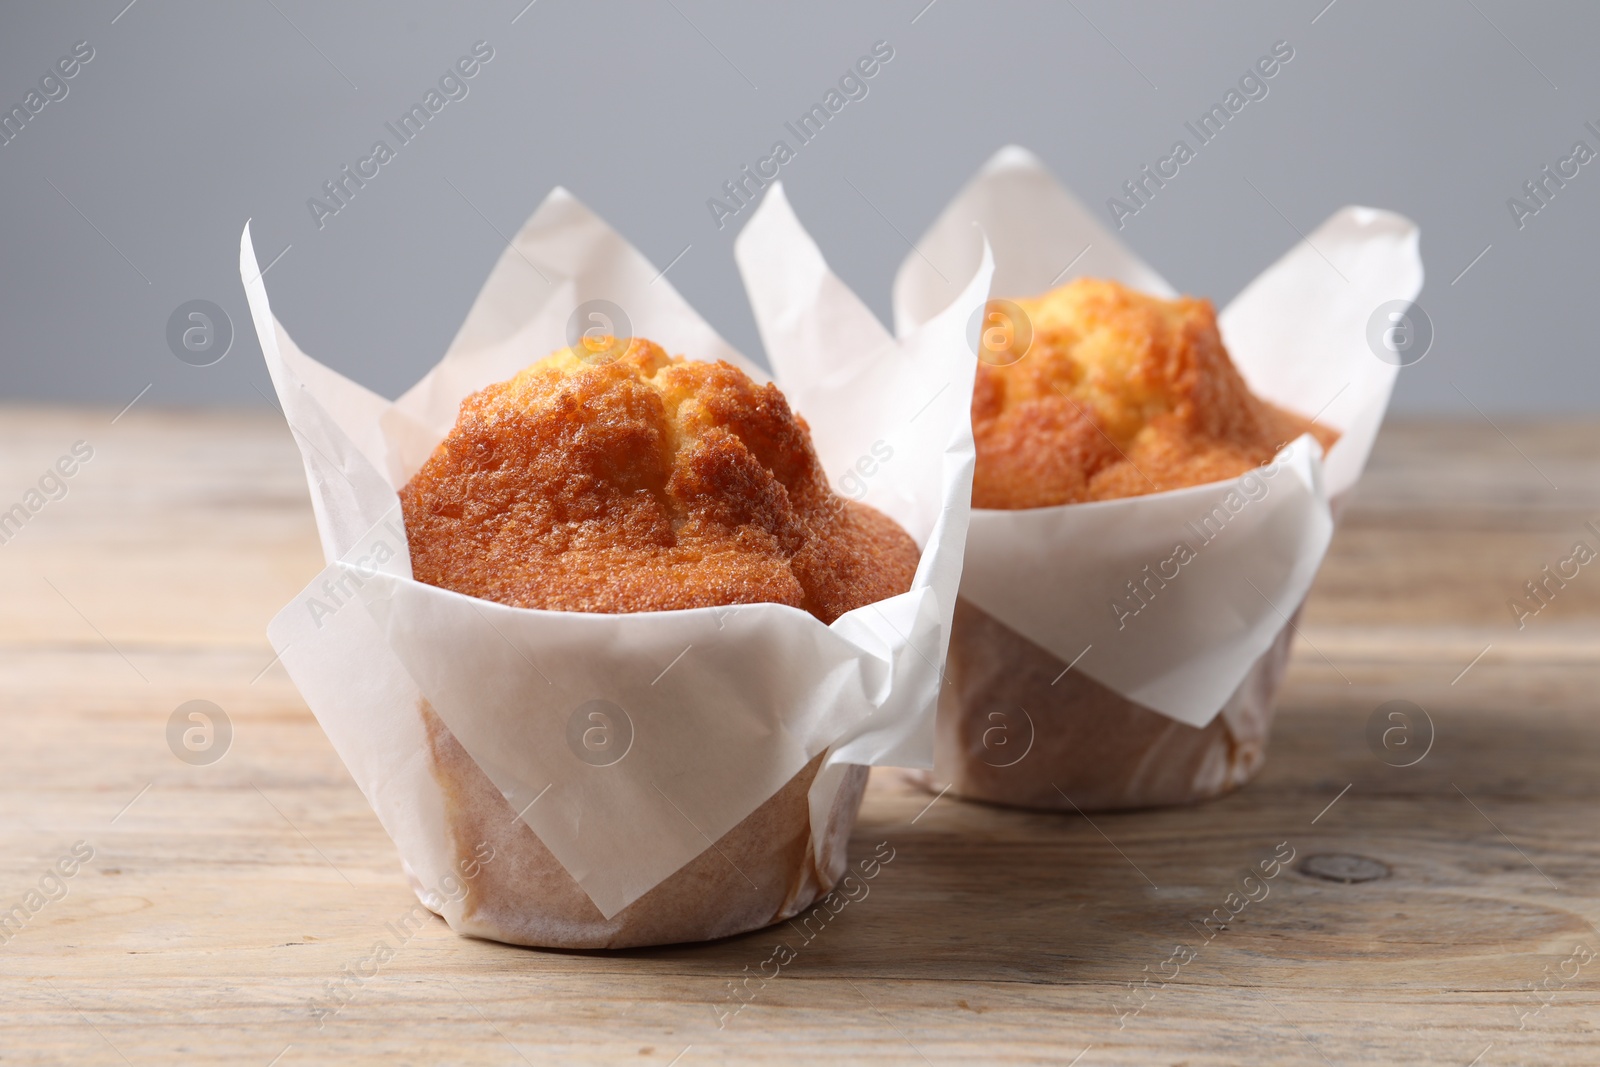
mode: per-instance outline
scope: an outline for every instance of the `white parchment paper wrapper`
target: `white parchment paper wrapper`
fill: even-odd
[[[724,359],[762,381],[767,377],[717,336],[649,261],[567,192],[556,189],[536,211],[501,257],[447,353],[434,369],[392,405],[302,353],[272,315],[247,226],[241,242],[241,272],[268,368],[303,457],[328,567],[273,620],[268,633],[289,672],[395,841],[415,883],[428,886],[450,872],[420,717],[402,713],[425,698],[462,746],[608,920],[672,874],[775,794],[818,754],[829,753],[812,793],[813,836],[821,849],[823,823],[846,764],[930,766],[939,655],[947,640],[967,525],[973,455],[968,408],[974,362],[963,335],[967,320],[987,296],[991,267],[984,253],[947,309],[896,340],[836,282],[777,188],[737,242],[739,261],[754,304],[789,326],[775,347],[776,382],[808,423],[828,471],[843,479],[874,446],[891,454],[854,495],[899,520],[923,550],[911,591],[846,614],[827,627],[802,610],[774,604],[617,615],[515,609],[414,582],[396,493],[453,426],[462,398],[569,344],[568,321],[580,303],[603,298],[625,309],[635,335],[694,359]],[[603,768],[579,758],[569,738],[591,723],[579,710],[604,700],[627,737],[623,757]]]
[[[1225,482],[1126,499],[1014,511],[973,511],[961,597],[1118,694],[1193,727],[1206,725],[1224,706],[1302,603],[1332,535],[1329,501],[1349,491],[1361,473],[1382,419],[1398,368],[1375,357],[1366,340],[1367,320],[1384,301],[1415,299],[1423,280],[1417,227],[1401,215],[1352,206],[1334,214],[1247,286],[1219,315],[1223,341],[1256,395],[1339,430],[1342,436],[1324,458],[1309,434],[1285,448],[1271,467]],[[951,301],[950,278],[965,277],[991,247],[995,297],[1038,295],[1076,276],[1103,277],[1167,298],[1175,291],[1024,150],[1010,146],[997,154],[947,208],[900,267],[893,292],[898,331],[906,336]],[[1143,586],[1150,570],[1165,569],[1180,542],[1195,552],[1172,579]],[[1149,592],[1149,603],[1130,618],[1112,606],[1140,607],[1129,582]]]

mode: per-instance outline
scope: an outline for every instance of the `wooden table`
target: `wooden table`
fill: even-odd
[[[1594,771],[1600,758],[1600,566],[1583,568],[1521,632],[1506,603],[1600,519],[1600,426],[1470,422],[1391,425],[1312,594],[1266,771],[1236,796],[1192,809],[1082,818],[1028,814],[930,798],[878,772],[852,845],[858,855],[887,839],[896,852],[864,900],[849,907],[725,1029],[716,1024],[732,980],[767,957],[775,935],[762,932],[713,944],[611,954],[538,952],[461,938],[433,922],[319,1028],[306,1007],[413,905],[393,848],[264,641],[266,621],[321,565],[298,457],[275,412],[163,412],[140,405],[116,421],[102,410],[0,409],[0,509],[7,508],[79,439],[94,455],[0,552],[0,715],[0,910],[25,899],[76,845],[94,852],[0,949],[0,1063],[387,1063],[756,1063],[1348,1064],[1592,1064],[1600,1061],[1600,804]],[[1395,698],[1426,708],[1437,736],[1421,763],[1398,769],[1378,758],[1364,736],[1373,709]],[[235,731],[225,758],[204,767],[178,761],[165,740],[169,715],[192,698],[220,704]],[[1200,924],[1284,841],[1297,855],[1260,899],[1207,941]],[[1169,964],[1180,942],[1194,959]]]

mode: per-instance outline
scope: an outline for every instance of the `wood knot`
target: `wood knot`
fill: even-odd
[[[1337,853],[1307,855],[1298,867],[1299,872],[1309,877],[1346,884],[1367,882],[1389,877],[1392,872],[1388,865],[1378,860],[1358,855]]]

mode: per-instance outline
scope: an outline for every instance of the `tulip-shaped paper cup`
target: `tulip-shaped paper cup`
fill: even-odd
[[[847,844],[870,764],[930,767],[939,651],[947,639],[968,518],[973,453],[967,402],[973,373],[964,324],[989,291],[986,260],[946,310],[906,337],[828,325],[855,308],[827,287],[816,249],[782,201],[740,240],[741,261],[754,299],[781,309],[805,336],[780,367],[779,382],[837,480],[878,441],[891,456],[852,494],[893,518],[916,540],[920,560],[909,590],[823,622],[804,610],[773,602],[619,615],[515,608],[414,581],[398,492],[451,430],[463,398],[590,334],[646,338],[690,359],[725,360],[761,382],[766,376],[723,341],[640,253],[563,189],[549,195],[500,258],[444,359],[392,404],[302,353],[272,316],[247,227],[240,266],[264,355],[305,466],[328,567],[273,620],[268,633],[286,668],[393,840],[417,896],[460,933],[539,947],[610,948],[711,939],[761,927],[805,911],[845,876]]]
[[[1043,809],[1121,809],[1192,802],[1231,791],[1258,771],[1301,606],[1329,543],[1335,511],[1360,476],[1382,419],[1401,359],[1375,345],[1370,331],[1403,321],[1423,282],[1417,228],[1390,212],[1350,206],[1334,214],[1246,287],[1219,316],[1220,332],[1234,363],[1255,396],[1340,432],[1325,457],[1309,433],[1284,447],[1271,462],[1236,479],[1134,497],[1020,510],[974,509],[939,714],[935,771],[922,782],[980,800]],[[1167,299],[1175,292],[1026,152],[1015,147],[1000,151],[937,220],[898,273],[894,294],[898,330],[905,336],[950,302],[950,278],[993,248],[995,298],[1034,297],[1075,276],[1101,277]]]

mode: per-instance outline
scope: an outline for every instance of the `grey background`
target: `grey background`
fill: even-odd
[[[1589,165],[1519,232],[1505,201],[1581,138],[1600,149],[1582,123],[1600,119],[1599,17],[1593,7],[1489,0],[1398,4],[1357,0],[1193,4],[995,3],[955,0],[753,5],[696,0],[600,3],[506,0],[431,5],[300,0],[98,0],[92,3],[7,5],[0,15],[0,101],[9,109],[79,39],[97,55],[0,156],[0,398],[125,404],[149,384],[143,404],[264,403],[268,386],[236,271],[239,230],[249,217],[263,261],[289,248],[267,276],[275,311],[306,351],[386,395],[397,395],[443,352],[504,242],[555,184],[566,185],[661,266],[689,246],[668,277],[735,346],[762,357],[730,248],[740,220],[718,230],[705,203],[743,164],[753,164],[876,40],[888,40],[896,56],[781,174],[793,203],[838,272],[887,320],[892,274],[913,240],[991,152],[1010,141],[1030,147],[1086,202],[1100,207],[1143,163],[1152,163],[1278,39],[1289,41],[1295,59],[1124,231],[1124,238],[1181,289],[1225,301],[1340,205],[1362,203],[1397,210],[1420,222],[1428,281],[1421,300],[1436,326],[1433,352],[1401,375],[1396,410],[1527,415],[1600,410],[1600,368],[1592,357],[1595,239],[1600,218],[1600,160]],[[481,38],[496,58],[321,231],[305,204]],[[189,299],[215,300],[235,324],[233,351],[212,367],[185,366],[166,347],[167,316]]]

